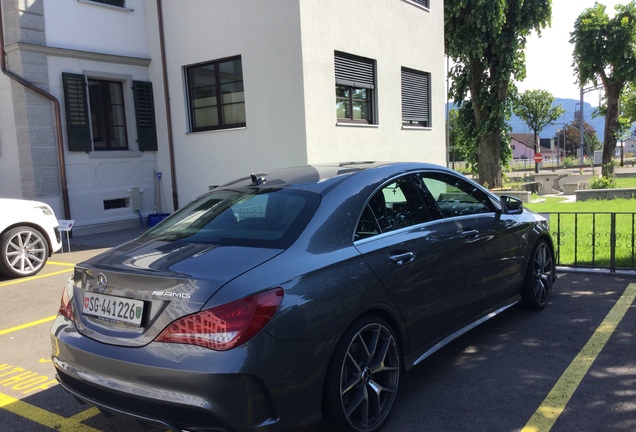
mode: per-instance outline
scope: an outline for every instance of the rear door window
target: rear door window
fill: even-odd
[[[355,240],[366,238],[382,233],[412,226],[432,220],[431,216],[423,198],[423,194],[418,189],[416,181],[412,176],[407,175],[390,182],[374,193],[363,210],[355,234]]]

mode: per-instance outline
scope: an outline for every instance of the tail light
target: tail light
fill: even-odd
[[[67,288],[64,288],[62,295],[60,308],[58,312],[60,314],[72,321],[74,321],[72,302],[68,294]]]
[[[175,321],[165,328],[156,339],[157,342],[179,343],[196,345],[218,351],[225,351],[245,343],[262,330],[275,314],[283,298],[283,291],[280,287],[229,303],[186,316]]]

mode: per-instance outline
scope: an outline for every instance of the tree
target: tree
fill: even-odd
[[[559,149],[563,149],[565,144],[565,156],[576,156],[580,143],[580,134],[579,129],[580,125],[578,119],[574,119],[570,124],[566,125],[564,129],[558,132],[555,137],[555,141],[559,147]],[[597,137],[597,134],[594,128],[588,123],[584,121],[584,140],[588,147],[588,155],[593,155],[594,150],[600,149],[601,145]]]
[[[574,30],[571,34],[570,42],[574,45],[573,66],[577,75],[577,80],[581,87],[590,84],[597,85],[600,79],[605,92],[606,104],[602,176],[612,177],[614,170],[612,162],[619,130],[619,99],[626,84],[636,80],[636,3],[632,1],[625,5],[615,5],[615,16],[610,18],[606,12],[606,7],[596,2],[594,6],[583,11],[575,21]]]
[[[533,131],[533,135],[535,146],[535,152],[539,153],[538,142],[538,136],[545,127],[554,123],[565,111],[561,104],[553,108],[554,98],[547,90],[530,90],[525,92],[516,99],[514,103],[514,111],[517,116],[526,123],[529,128]],[[535,163],[535,173],[539,172],[539,165]]]
[[[551,16],[551,0],[448,0],[444,2],[445,20],[445,45],[446,53],[454,64],[450,72],[453,82],[450,94],[459,106],[460,114],[468,112],[472,118],[470,134],[477,150],[479,182],[494,187],[500,187],[502,183],[502,163],[510,157],[508,129],[506,122],[511,110],[511,96],[517,92],[513,81],[525,78],[524,50],[527,38],[533,30],[538,32],[548,24]]]
[[[615,134],[616,139],[622,140],[628,137],[632,134],[631,127],[632,123],[636,120],[636,89],[633,83],[628,83],[622,90],[619,100],[619,108],[617,124],[617,130]],[[594,117],[601,116],[606,116],[607,110],[607,103],[605,98],[593,115]],[[621,166],[623,166],[624,162],[621,152]]]
[[[461,119],[459,111],[453,108],[449,112],[449,135],[450,157],[450,161],[465,161],[472,166],[476,166],[476,156],[471,140],[467,134],[469,131],[463,126],[467,123]]]

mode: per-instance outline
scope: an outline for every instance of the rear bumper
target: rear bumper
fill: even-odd
[[[177,431],[277,431],[320,421],[322,386],[326,366],[323,362],[325,343],[311,341],[282,343],[273,339],[263,332],[249,342],[261,346],[241,347],[225,352],[218,352],[187,345],[156,343],[137,348],[109,346],[80,335],[68,320],[58,317],[52,327],[53,361],[60,384],[75,397],[108,412]],[[291,362],[301,362],[302,367],[291,367]]]
[[[62,248],[62,233],[58,230],[60,229],[56,228],[46,232],[50,240],[50,244],[51,248],[50,253],[52,254],[58,251]]]
[[[245,418],[238,408],[235,413],[226,413],[226,415],[234,416],[234,420],[226,419],[224,415],[216,415],[210,402],[204,399],[193,397],[187,397],[168,391],[160,395],[158,391],[147,390],[136,394],[124,393],[76,378],[57,368],[57,379],[63,388],[79,400],[95,406],[101,410],[119,416],[131,418],[144,423],[177,431],[224,431],[243,430],[232,424],[238,419]],[[256,424],[252,429],[276,423],[276,419],[268,416],[267,407],[263,410],[256,407],[252,404],[259,411],[263,411],[261,416],[264,420],[260,425]],[[228,394],[232,397],[239,396],[233,387]],[[230,390],[225,386],[220,384],[219,389]],[[262,399],[262,393],[257,390],[256,395]],[[247,398],[249,394],[243,394]]]

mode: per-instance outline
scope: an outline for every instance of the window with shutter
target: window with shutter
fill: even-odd
[[[114,81],[93,79],[88,78],[88,86],[92,139],[93,143],[93,149],[103,151],[128,150],[128,139],[122,82]]]
[[[424,8],[429,9],[430,9],[430,0],[408,0]]]
[[[125,3],[125,0],[90,0],[97,3],[107,4],[108,5],[120,7],[124,7]]]
[[[77,74],[63,73],[62,75],[63,81],[68,144],[70,151],[77,151],[90,152],[92,148],[91,145],[91,134],[88,114],[87,95],[85,77]]]
[[[430,74],[428,73],[405,68],[402,68],[401,73],[402,117],[403,125],[431,127],[430,108]]]
[[[151,82],[133,81],[133,89],[135,105],[138,142],[140,151],[158,151],[155,117],[153,90]]]
[[[334,62],[335,66],[336,106],[336,113],[338,122],[344,122],[374,124],[375,76],[375,61],[365,58],[339,52],[335,52]]]

